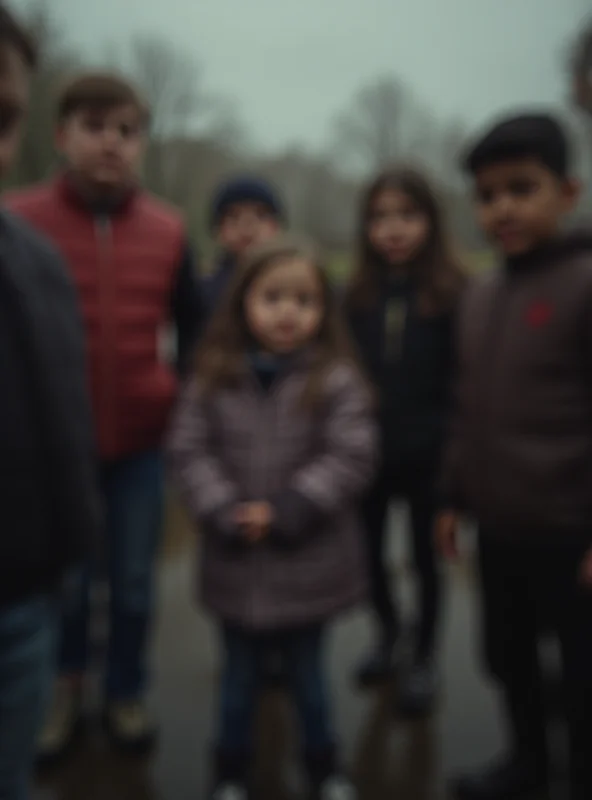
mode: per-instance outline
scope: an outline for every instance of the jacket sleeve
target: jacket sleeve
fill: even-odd
[[[176,409],[173,415],[167,445],[168,463],[174,480],[193,518],[227,537],[236,537],[239,532],[232,520],[232,513],[239,500],[238,488],[226,473],[223,465],[215,451],[211,435],[211,427],[208,422],[207,401],[200,390],[198,383],[196,378],[187,384],[182,392]]]
[[[294,474],[288,486],[271,500],[275,513],[274,533],[277,538],[289,541],[311,532],[310,528],[323,519],[336,513],[340,508],[350,506],[363,492],[372,479],[377,459],[377,436],[370,394],[357,372],[349,366],[341,365],[328,376],[326,404],[318,454]]]
[[[43,305],[39,310],[39,323],[42,315],[47,335],[40,344],[42,348],[40,362],[47,391],[44,400],[44,412],[48,421],[47,429],[55,467],[51,479],[53,492],[66,561],[75,563],[97,548],[103,520],[99,493],[98,470],[98,458],[87,378],[85,333],[75,289],[60,258],[54,251],[44,247],[36,250],[33,257],[38,259]]]
[[[176,278],[171,297],[171,317],[177,333],[177,371],[180,376],[184,376],[189,370],[196,343],[203,328],[206,312],[202,284],[198,277],[196,259],[189,244],[185,242],[177,271]]]

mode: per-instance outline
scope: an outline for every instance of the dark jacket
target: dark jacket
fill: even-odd
[[[230,255],[223,255],[217,262],[212,272],[203,279],[202,286],[204,301],[205,313],[208,320],[212,317],[215,312],[219,307],[234,276],[236,268],[236,260]]]
[[[357,500],[371,479],[375,460],[375,435],[368,393],[359,376],[349,365],[338,364],[327,374],[321,406],[313,411],[299,407],[308,372],[305,358],[291,365],[266,389],[249,369],[237,388],[218,391],[213,397],[205,397],[196,381],[187,388],[174,415],[169,445],[171,468],[194,519],[203,527],[202,590],[205,605],[220,618],[254,629],[272,629],[324,620],[362,599],[365,593],[362,537],[356,513]],[[267,499],[275,509],[276,517],[272,535],[254,548],[244,544],[240,530],[232,523],[232,511],[239,502]]]
[[[377,389],[383,461],[390,465],[399,466],[408,462],[435,463],[439,457],[450,404],[451,379],[453,367],[453,312],[430,317],[421,313],[418,306],[418,298],[414,286],[408,281],[386,283],[382,288],[378,304],[367,309],[347,309],[349,326],[367,373]]]
[[[12,378],[26,387],[25,410],[15,414],[14,426],[21,425],[24,413],[29,416],[34,434],[29,433],[26,440],[31,462],[28,469],[22,453],[19,458],[19,475],[28,475],[28,497],[23,492],[21,500],[33,506],[42,505],[44,521],[40,524],[28,525],[31,515],[24,507],[20,525],[4,522],[0,536],[0,606],[52,587],[67,567],[85,556],[99,525],[98,500],[95,469],[96,456],[87,388],[83,329],[78,310],[76,293],[57,254],[27,226],[3,211],[0,217],[0,290],[12,305],[11,321],[15,345],[22,358],[22,365]],[[2,443],[5,468],[9,445],[8,436]],[[3,373],[3,381],[11,381],[11,376]],[[6,431],[11,424],[5,420]]]
[[[201,317],[197,279],[188,255],[183,223],[176,211],[141,190],[131,191],[120,203],[109,209],[89,206],[66,174],[49,183],[18,192],[6,198],[7,205],[50,239],[65,259],[78,290],[86,327],[90,382],[98,444],[101,457],[107,461],[159,447],[178,386],[177,378],[159,346],[170,323],[181,315],[178,326],[182,356],[184,360]]]
[[[464,299],[458,323],[459,371],[451,438],[445,455],[442,488],[447,505],[464,506],[489,528],[508,534],[518,531],[540,535],[592,534],[592,233],[582,232],[566,235],[545,248],[475,281]]]

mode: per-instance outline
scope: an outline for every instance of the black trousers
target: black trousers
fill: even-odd
[[[576,540],[558,536],[555,543],[502,538],[484,530],[480,536],[480,559],[484,646],[486,665],[501,687],[513,745],[518,752],[546,766],[548,760],[545,710],[538,647],[541,625],[550,621],[559,639],[562,653],[565,709],[569,740],[571,800],[592,798],[592,591],[580,584],[578,572],[592,536]]]
[[[388,529],[387,521],[389,506],[393,499],[404,499],[409,505],[411,526],[410,530],[418,600],[418,624],[416,644],[416,655],[418,659],[430,657],[434,649],[440,607],[441,581],[437,556],[433,538],[433,525],[436,508],[435,495],[435,466],[430,463],[392,467],[384,466],[364,500],[363,508],[370,575],[371,603],[379,625],[381,635],[386,642],[394,641],[400,633],[401,622],[385,557]]]

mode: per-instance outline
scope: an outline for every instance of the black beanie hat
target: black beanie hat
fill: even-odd
[[[481,168],[509,158],[531,157],[538,160],[559,177],[566,177],[570,169],[570,155],[568,138],[560,122],[551,115],[541,114],[533,114],[512,117],[501,121],[489,130],[472,148],[463,158],[463,168],[472,175]]]
[[[285,219],[285,214],[282,202],[274,189],[269,183],[262,179],[254,177],[244,176],[232,179],[221,185],[215,193],[212,201],[210,213],[210,224],[212,229],[216,229],[229,206],[239,203],[248,202],[258,203],[268,209],[271,215],[281,221]]]

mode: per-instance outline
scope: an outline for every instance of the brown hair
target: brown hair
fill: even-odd
[[[322,286],[324,314],[314,347],[311,351],[310,374],[303,395],[303,404],[308,407],[314,406],[320,398],[323,381],[328,369],[337,361],[345,361],[357,367],[351,344],[340,314],[334,290],[331,286],[316,250],[311,244],[287,234],[281,234],[253,249],[245,262],[238,271],[223,304],[213,318],[197,356],[197,370],[200,383],[207,394],[220,388],[236,385],[245,372],[245,353],[252,344],[252,337],[247,325],[244,306],[247,293],[256,279],[269,269],[288,259],[302,258],[314,266]]]
[[[453,306],[465,282],[465,272],[452,254],[446,234],[442,210],[430,183],[418,172],[409,168],[387,170],[380,174],[367,188],[362,200],[357,249],[357,260],[346,294],[346,306],[351,309],[370,307],[378,301],[383,268],[378,255],[369,241],[368,227],[377,197],[385,191],[400,192],[407,196],[428,219],[429,234],[413,268],[419,284],[420,306],[425,314],[435,314],[447,311]]]
[[[37,64],[38,58],[37,46],[33,38],[24,27],[20,24],[9,10],[4,5],[0,5],[0,46],[10,46],[16,49],[23,59],[26,65],[31,69],[35,68]]]
[[[66,84],[59,95],[57,105],[57,114],[58,122],[62,123],[75,113],[83,109],[88,110],[105,111],[120,106],[132,106],[138,111],[141,125],[145,128],[150,122],[150,112],[148,107],[132,84],[124,78],[116,74],[99,72],[89,72],[75,77]]]

